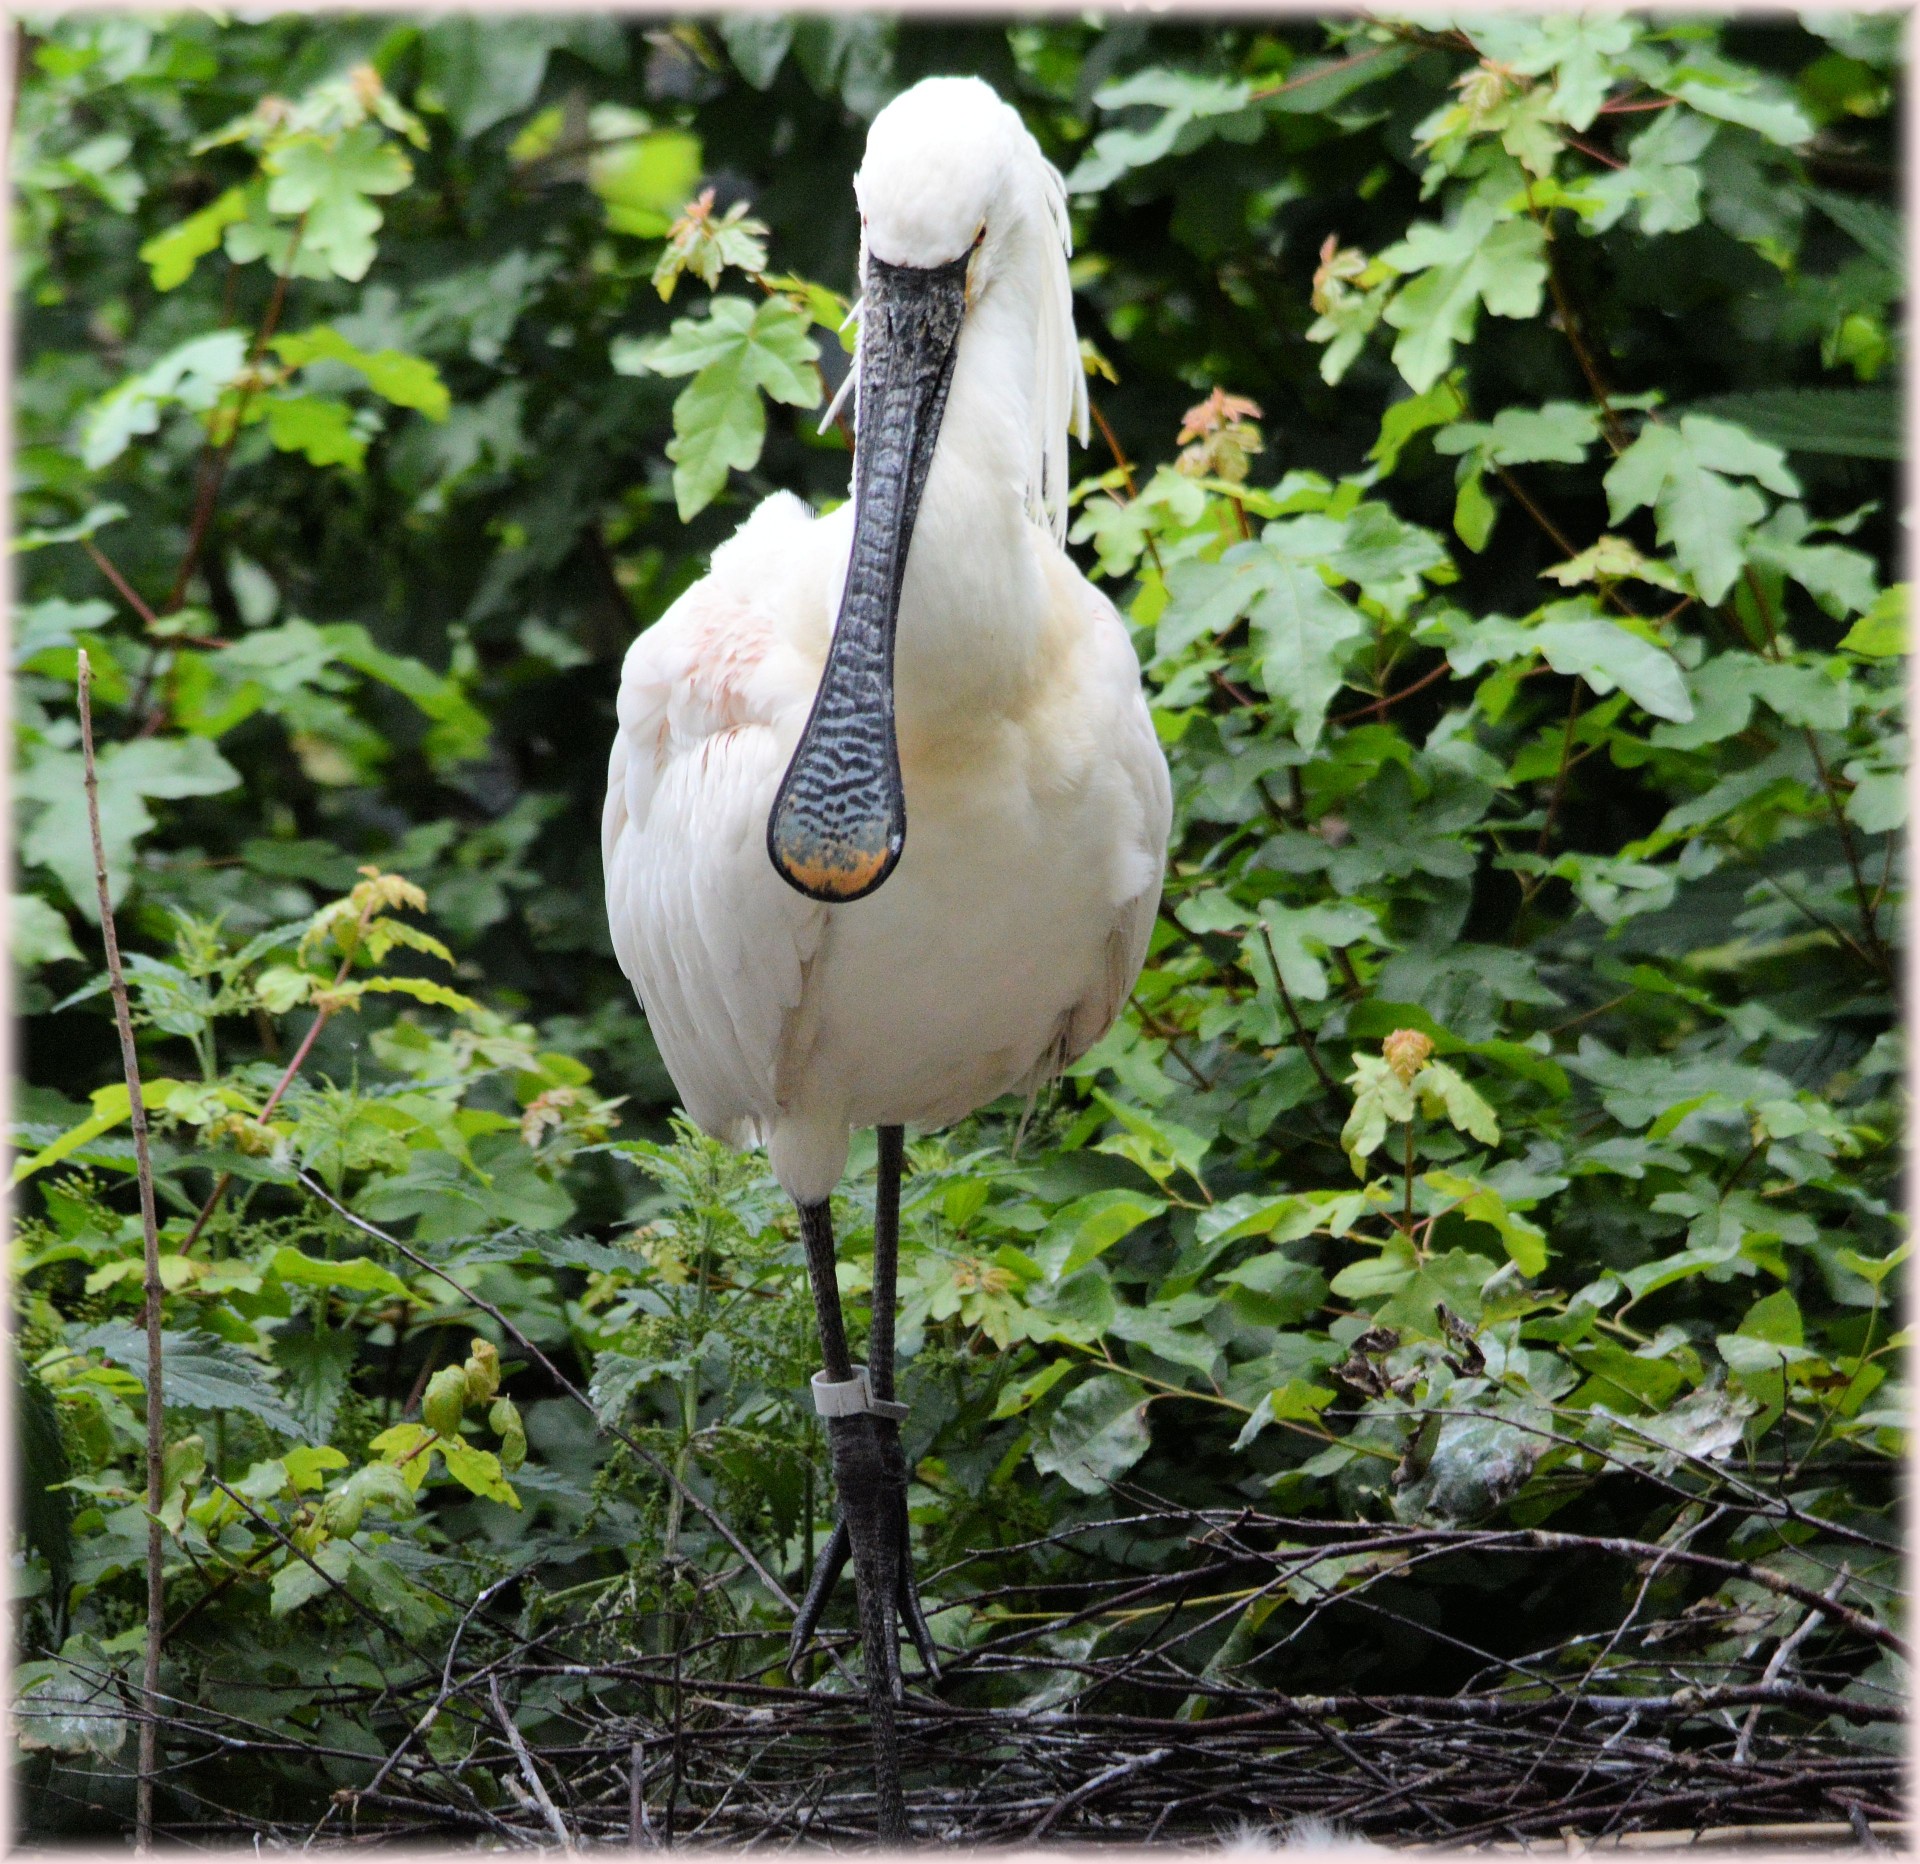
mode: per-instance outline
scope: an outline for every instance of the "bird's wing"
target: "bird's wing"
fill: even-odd
[[[602,831],[609,922],[616,953],[647,1013],[652,1031],[686,1108],[703,1127],[738,1144],[760,1137],[776,1111],[774,1083],[785,1041],[826,923],[826,910],[781,882],[766,853],[767,814],[818,682],[819,662],[796,646],[788,615],[812,566],[811,513],[799,500],[781,494],[763,503],[714,561],[713,571],[632,644],[623,669]]]
[[[1102,740],[1119,769],[1129,803],[1113,869],[1115,909],[1106,934],[1100,966],[1062,1020],[1056,1044],[1038,1065],[1028,1086],[1035,1088],[1091,1048],[1111,1026],[1126,1001],[1144,963],[1161,896],[1172,811],[1170,774],[1141,688],[1139,665],[1125,626],[1113,604],[1076,571],[1069,572],[1085,615],[1092,662],[1091,691],[1098,697],[1093,709],[1104,722]]]

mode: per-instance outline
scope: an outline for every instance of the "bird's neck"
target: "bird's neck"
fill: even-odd
[[[1005,277],[969,312],[961,337],[947,405],[909,551],[896,640],[896,703],[903,745],[1022,710],[1039,673],[1047,604],[1042,552],[1055,546],[1028,515],[1026,506],[1036,365],[1035,307],[1015,277]]]

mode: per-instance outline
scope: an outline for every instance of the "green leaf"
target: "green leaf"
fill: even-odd
[[[1469,469],[1459,477],[1453,521],[1455,532],[1467,547],[1477,553],[1485,549],[1497,516],[1497,510],[1486,491],[1480,471]]]
[[[270,442],[279,451],[302,454],[310,463],[319,466],[339,464],[356,473],[363,467],[367,441],[354,430],[354,410],[344,402],[320,397],[274,395],[266,400],[261,408]]]
[[[74,943],[65,917],[52,904],[36,895],[15,893],[11,900],[10,930],[14,961],[28,972],[48,963],[62,961],[81,961],[82,955]]]
[[[379,994],[404,994],[418,1001],[450,1009],[463,1014],[478,1013],[480,1007],[474,1000],[436,981],[412,977],[376,977],[357,981],[357,987],[362,993]]]
[[[1170,601],[1186,610],[1194,631],[1222,632],[1237,615],[1247,615],[1257,655],[1257,678],[1299,743],[1310,749],[1320,740],[1328,704],[1341,685],[1341,671],[1349,651],[1366,633],[1366,618],[1330,585],[1324,566],[1344,538],[1344,527],[1319,517],[1268,523],[1259,539],[1234,545],[1216,563],[1196,562],[1178,565],[1168,575]]]
[[[81,452],[84,464],[95,472],[119,457],[136,437],[156,432],[164,408],[175,405],[201,413],[211,408],[240,371],[246,359],[246,338],[238,330],[220,330],[193,339],[174,348],[145,370],[127,379],[97,403],[82,423]]]
[[[715,297],[705,317],[676,320],[666,339],[617,351],[614,366],[623,373],[693,374],[694,379],[675,401],[675,437],[666,450],[676,464],[674,483],[681,520],[687,522],[719,494],[732,470],[749,470],[758,462],[766,428],[762,394],[803,409],[818,405],[822,393],[810,320],[783,297],[773,297],[756,306],[734,296]]]
[[[1539,226],[1523,216],[1502,218],[1499,209],[1483,196],[1473,196],[1455,219],[1444,225],[1417,221],[1403,239],[1379,255],[1379,263],[1413,279],[1399,289],[1383,313],[1387,323],[1402,333],[1393,348],[1393,361],[1415,392],[1425,391],[1451,367],[1456,346],[1472,339],[1482,305],[1490,314],[1517,319],[1537,316],[1547,275],[1544,234]]]
[[[1305,1423],[1316,1427],[1311,1434],[1325,1436],[1325,1428],[1320,1422],[1320,1414],[1338,1398],[1335,1391],[1296,1377],[1264,1394],[1231,1446],[1238,1451],[1256,1439],[1269,1423],[1284,1422]]]
[[[1445,1197],[1458,1200],[1461,1214],[1470,1220],[1485,1223],[1497,1231],[1509,1257],[1525,1276],[1534,1277],[1544,1272],[1548,1259],[1548,1247],[1544,1231],[1511,1208],[1497,1190],[1483,1182],[1445,1170],[1425,1173],[1425,1182]]]
[[[1280,1244],[1310,1235],[1322,1222],[1322,1208],[1307,1198],[1292,1194],[1269,1196],[1245,1193],[1212,1205],[1198,1215],[1195,1227],[1196,1240],[1205,1247],[1258,1236]]]
[[[663,237],[700,184],[704,157],[700,138],[685,129],[660,129],[624,139],[612,148],[596,152],[589,165],[589,185],[605,204],[606,223],[611,230],[647,239]]]
[[[1616,460],[1604,479],[1612,522],[1618,524],[1633,510],[1649,505],[1655,508],[1659,539],[1673,549],[1705,601],[1715,604],[1724,598],[1741,570],[1748,532],[1765,516],[1766,506],[1750,486],[1733,482],[1748,478],[1787,498],[1800,492],[1780,450],[1726,422],[1691,413],[1676,423],[1649,423],[1632,446]]]
[[[1683,67],[1663,81],[1662,88],[1703,114],[1752,129],[1776,144],[1795,148],[1811,139],[1815,126],[1785,87],[1745,67],[1706,68],[1696,62]]]
[[[1403,1236],[1395,1235],[1379,1246],[1379,1253],[1350,1264],[1333,1277],[1330,1286],[1333,1293],[1349,1300],[1364,1302],[1395,1292],[1406,1285],[1416,1270],[1417,1262],[1412,1246]]]
[[[1738,1328],[1740,1334],[1782,1345],[1800,1346],[1805,1343],[1804,1322],[1798,1305],[1790,1291],[1782,1289],[1752,1304]]]
[[[1166,1212],[1167,1200],[1126,1189],[1111,1189],[1074,1200],[1054,1213],[1043,1236],[1032,1245],[1031,1253],[1052,1280],[1064,1280],[1099,1257],[1114,1244]]]
[[[1123,1126],[1123,1134],[1102,1141],[1097,1149],[1130,1159],[1163,1185],[1177,1168],[1199,1181],[1199,1171],[1212,1142],[1206,1137],[1178,1123],[1116,1101],[1102,1089],[1095,1088],[1092,1098]]]
[[[1911,1242],[1903,1244],[1883,1258],[1868,1258],[1850,1248],[1842,1247],[1836,1251],[1837,1257],[1844,1266],[1867,1281],[1877,1289],[1893,1271],[1911,1255]]]
[[[1024,1413],[1065,1377],[1078,1369],[1074,1359],[1062,1357],[1045,1362],[1037,1371],[1003,1388],[992,1414],[992,1420],[998,1421]]]
[[[95,1090],[90,1098],[94,1113],[33,1154],[16,1159],[9,1182],[14,1186],[68,1157],[130,1118],[130,1095],[124,1082],[114,1082]],[[151,1112],[164,1109],[182,1084],[169,1078],[141,1080],[143,1102]]]
[[[1477,454],[1492,466],[1544,463],[1581,464],[1599,437],[1599,419],[1589,407],[1569,402],[1551,402],[1537,409],[1512,408],[1501,411],[1491,423],[1457,422],[1442,429],[1433,439],[1436,452],[1447,455]]]
[[[1390,1123],[1403,1123],[1414,1118],[1415,1102],[1412,1087],[1396,1074],[1381,1055],[1356,1052],[1353,1058],[1354,1068],[1347,1081],[1355,1096],[1339,1140],[1359,1178],[1366,1177],[1364,1161],[1381,1145]]]
[[[424,79],[461,141],[472,142],[500,123],[528,109],[538,97],[552,49],[567,42],[572,22],[563,17],[509,16],[490,18],[456,15],[438,17],[421,35]]]
[[[247,192],[239,187],[228,189],[209,205],[168,230],[150,238],[139,247],[139,258],[150,267],[153,287],[162,292],[174,290],[191,276],[199,260],[219,249],[226,228],[247,215]]]
[[[20,1749],[112,1758],[123,1748],[132,1720],[120,1700],[116,1668],[91,1639],[74,1638],[63,1647],[63,1655],[74,1661],[50,1660],[20,1665],[13,1677],[13,1714]]]
[[[1269,92],[1264,85],[1255,100],[1276,113],[1316,116],[1330,114],[1338,104],[1358,90],[1394,74],[1419,55],[1419,46],[1398,40],[1385,45],[1371,45],[1358,53],[1308,62],[1293,71],[1284,82]]]
[[[1896,277],[1905,275],[1905,229],[1899,212],[1881,202],[1819,189],[1807,189],[1807,199],[1854,240],[1867,255]]]
[[[1542,576],[1569,588],[1587,582],[1603,583],[1625,579],[1634,579],[1679,595],[1686,592],[1682,581],[1663,560],[1646,558],[1630,541],[1611,534],[1603,534],[1593,545],[1564,562],[1542,572]]]
[[[445,422],[451,409],[451,396],[433,362],[389,347],[371,353],[354,345],[329,326],[320,325],[303,332],[284,334],[274,339],[270,347],[290,367],[304,367],[320,361],[339,364],[360,374],[375,393],[394,405],[418,410],[434,422]]]
[[[1379,941],[1381,932],[1373,914],[1361,906],[1324,904],[1291,909],[1277,900],[1262,900],[1258,914],[1266,936],[1252,935],[1243,944],[1246,961],[1255,976],[1270,987],[1272,976],[1267,949],[1278,963],[1280,979],[1294,998],[1320,1002],[1328,996],[1330,985],[1321,956],[1363,940]]]
[[[130,884],[135,844],[155,823],[146,802],[220,794],[239,785],[240,775],[211,744],[202,738],[153,736],[102,747],[97,760],[100,819],[111,897],[116,905]],[[15,797],[39,808],[18,844],[23,864],[46,867],[64,885],[72,902],[86,918],[97,921],[98,909],[81,756],[42,744],[15,781]]]
[[[1886,460],[1902,458],[1904,434],[1899,396],[1889,389],[1872,387],[1842,388],[1795,387],[1755,390],[1716,396],[1693,404],[1693,411],[1733,423],[1784,452]]]
[[[486,717],[472,704],[456,680],[431,670],[419,661],[378,648],[365,627],[358,623],[335,623],[319,631],[336,658],[404,694],[435,726],[427,734],[424,748],[436,765],[450,765],[484,756],[492,732]]]
[[[116,502],[106,502],[92,505],[80,519],[61,526],[27,528],[16,535],[13,547],[17,553],[23,554],[51,546],[90,539],[100,530],[127,517],[126,507]]]
[[[1868,834],[1886,833],[1901,827],[1907,819],[1909,792],[1908,774],[1903,768],[1873,768],[1855,761],[1844,768],[1854,787],[1847,799],[1845,815]]]
[[[518,1511],[522,1505],[517,1493],[507,1481],[498,1456],[456,1438],[442,1437],[438,1446],[449,1474],[471,1492],[484,1498],[501,1502]]]
[[[1587,224],[1596,232],[1608,231],[1636,208],[1640,233],[1650,236],[1682,232],[1700,223],[1702,178],[1700,160],[1717,131],[1714,122],[1681,108],[1662,111],[1627,147],[1627,165],[1588,181],[1585,192],[1595,205]]]
[[[316,1548],[308,1561],[290,1552],[284,1563],[275,1573],[270,1587],[269,1602],[270,1615],[277,1618],[286,1616],[304,1604],[333,1590],[333,1585],[343,1585],[353,1558],[352,1550],[345,1542],[329,1541]]]
[[[1840,642],[1842,648],[1867,658],[1880,659],[1895,658],[1907,652],[1907,584],[1901,583],[1886,588]]]
[[[1517,12],[1481,14],[1469,21],[1471,41],[1484,58],[1523,76],[1553,76],[1552,113],[1576,131],[1584,131],[1598,113],[1616,79],[1618,67],[1644,29],[1640,21],[1613,14],[1549,11],[1530,15]]]
[[[1501,1129],[1492,1107],[1450,1065],[1438,1060],[1429,1060],[1415,1077],[1411,1086],[1428,1118],[1444,1117],[1449,1124],[1488,1145],[1498,1145]]]
[[[795,23],[790,16],[773,13],[728,12],[720,15],[715,23],[737,70],[755,90],[766,92],[771,86],[793,43]]]
[[[268,1368],[233,1344],[203,1330],[163,1331],[161,1373],[164,1407],[170,1412],[176,1409],[243,1412],[276,1432],[299,1438],[301,1427],[271,1381]],[[148,1348],[145,1329],[114,1320],[74,1331],[67,1342],[77,1350],[96,1350],[134,1374],[145,1388]]]
[[[1258,111],[1249,108],[1254,88],[1245,81],[1154,66],[1096,92],[1093,102],[1104,111],[1132,108],[1158,109],[1159,116],[1142,128],[1111,128],[1101,131],[1068,179],[1068,189],[1075,194],[1098,194],[1130,170],[1152,165],[1171,153],[1201,146],[1216,134],[1225,134],[1237,141],[1250,141],[1262,127]]]
[[[1684,722],[1694,715],[1682,670],[1666,651],[1607,616],[1584,620],[1557,620],[1544,623],[1534,633],[1540,652],[1556,672],[1584,679],[1601,696],[1619,688],[1644,709],[1660,718]]]
[[[55,597],[16,607],[13,618],[12,646],[15,669],[26,666],[43,652],[79,646],[82,636],[90,637],[114,619],[114,607],[101,600],[72,601]],[[96,671],[103,664],[102,657],[95,657]]]
[[[1147,1392],[1130,1378],[1102,1372],[1071,1391],[1050,1420],[1045,1436],[1033,1445],[1032,1460],[1041,1473],[1057,1474],[1082,1494],[1100,1496],[1147,1452],[1151,1438],[1146,1420]]]
[[[408,1298],[408,1288],[400,1278],[371,1259],[363,1257],[334,1260],[319,1260],[291,1247],[281,1247],[266,1264],[267,1273],[277,1280],[303,1285],[345,1290],[350,1292]]]
[[[1406,445],[1419,433],[1458,420],[1467,408],[1459,373],[1437,381],[1423,393],[1404,396],[1389,406],[1382,418],[1378,438],[1368,454],[1383,479],[1392,474]]]
[[[335,277],[357,283],[371,267],[376,251],[374,236],[384,221],[372,198],[396,193],[411,181],[413,167],[405,152],[368,123],[333,137],[299,135],[273,148],[262,161],[271,178],[265,202],[272,214],[301,219],[300,248],[303,254],[323,262]]]
[[[1544,1412],[1535,1412],[1532,1428],[1497,1416],[1455,1414],[1441,1420],[1427,1465],[1394,1496],[1393,1507],[1398,1519],[1451,1525],[1480,1519],[1514,1498],[1551,1442]]]
[[[323,1487],[325,1471],[349,1466],[349,1460],[345,1454],[330,1445],[293,1446],[279,1459],[287,1471],[288,1479],[297,1490],[312,1491]]]

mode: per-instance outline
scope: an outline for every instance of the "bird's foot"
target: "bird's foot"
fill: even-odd
[[[841,1510],[794,1621],[787,1668],[795,1668],[815,1633],[826,1601],[851,1557],[860,1594],[863,1634],[870,1618],[885,1627],[881,1651],[867,1650],[867,1663],[884,1662],[893,1696],[900,1700],[903,1690],[898,1651],[898,1634],[903,1623],[930,1680],[940,1675],[935,1648],[913,1576],[906,1494],[907,1472],[897,1422],[870,1415],[827,1418],[826,1422]]]

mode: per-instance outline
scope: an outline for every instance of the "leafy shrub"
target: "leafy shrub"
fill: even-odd
[[[101,815],[156,1131],[165,1329],[168,1697],[284,1742],[270,1768],[200,1762],[190,1792],[263,1818],[314,1817],[334,1786],[364,1786],[405,1729],[345,1712],[346,1691],[435,1676],[484,1590],[625,1651],[782,1616],[741,1550],[791,1588],[828,1522],[822,1441],[796,1400],[814,1356],[793,1218],[762,1168],[670,1121],[671,1091],[605,941],[593,834],[618,654],[768,486],[843,496],[846,440],[813,414],[844,375],[854,167],[865,118],[924,69],[982,69],[1069,171],[1087,360],[1107,441],[1077,493],[1073,546],[1128,616],[1176,783],[1175,844],[1148,967],[1121,1022],[1038,1109],[1004,1106],[910,1147],[901,1337],[925,1564],[1098,1520],[1115,1489],[1201,1506],[1241,1497],[1284,1515],[1557,1526],[1726,1550],[1883,1617],[1895,1587],[1899,1068],[1892,989],[1903,896],[1905,586],[1888,582],[1901,281],[1890,155],[1898,23],[1828,14],[1788,25],[1565,16],[1331,26],[935,26],[745,15],[660,29],[597,20],[40,19],[20,105],[20,594],[15,627],[21,1049],[15,1299],[26,1482],[17,1688],[36,1830],[125,1821],[125,1686],[143,1642],[141,1239],[101,977],[71,687],[84,644],[102,716]],[[1382,1672],[1459,1680],[1443,1641],[1399,1628],[1368,1650],[1293,1647],[1288,1687]],[[1263,1601],[1214,1638],[1217,1661],[1259,1672],[1294,1621]],[[1415,1621],[1490,1617],[1469,1582],[1395,1578]],[[847,1292],[864,1296],[872,1192],[856,1170],[839,1208]],[[457,1772],[478,1715],[456,1707],[419,1738]],[[947,1602],[941,1635],[978,1643],[1003,1608]],[[1101,1559],[1165,1565],[1181,1543],[1145,1533]],[[581,1685],[549,1680],[521,1697],[529,1730]],[[1588,1609],[1564,1586],[1527,1610],[1572,1628]]]

